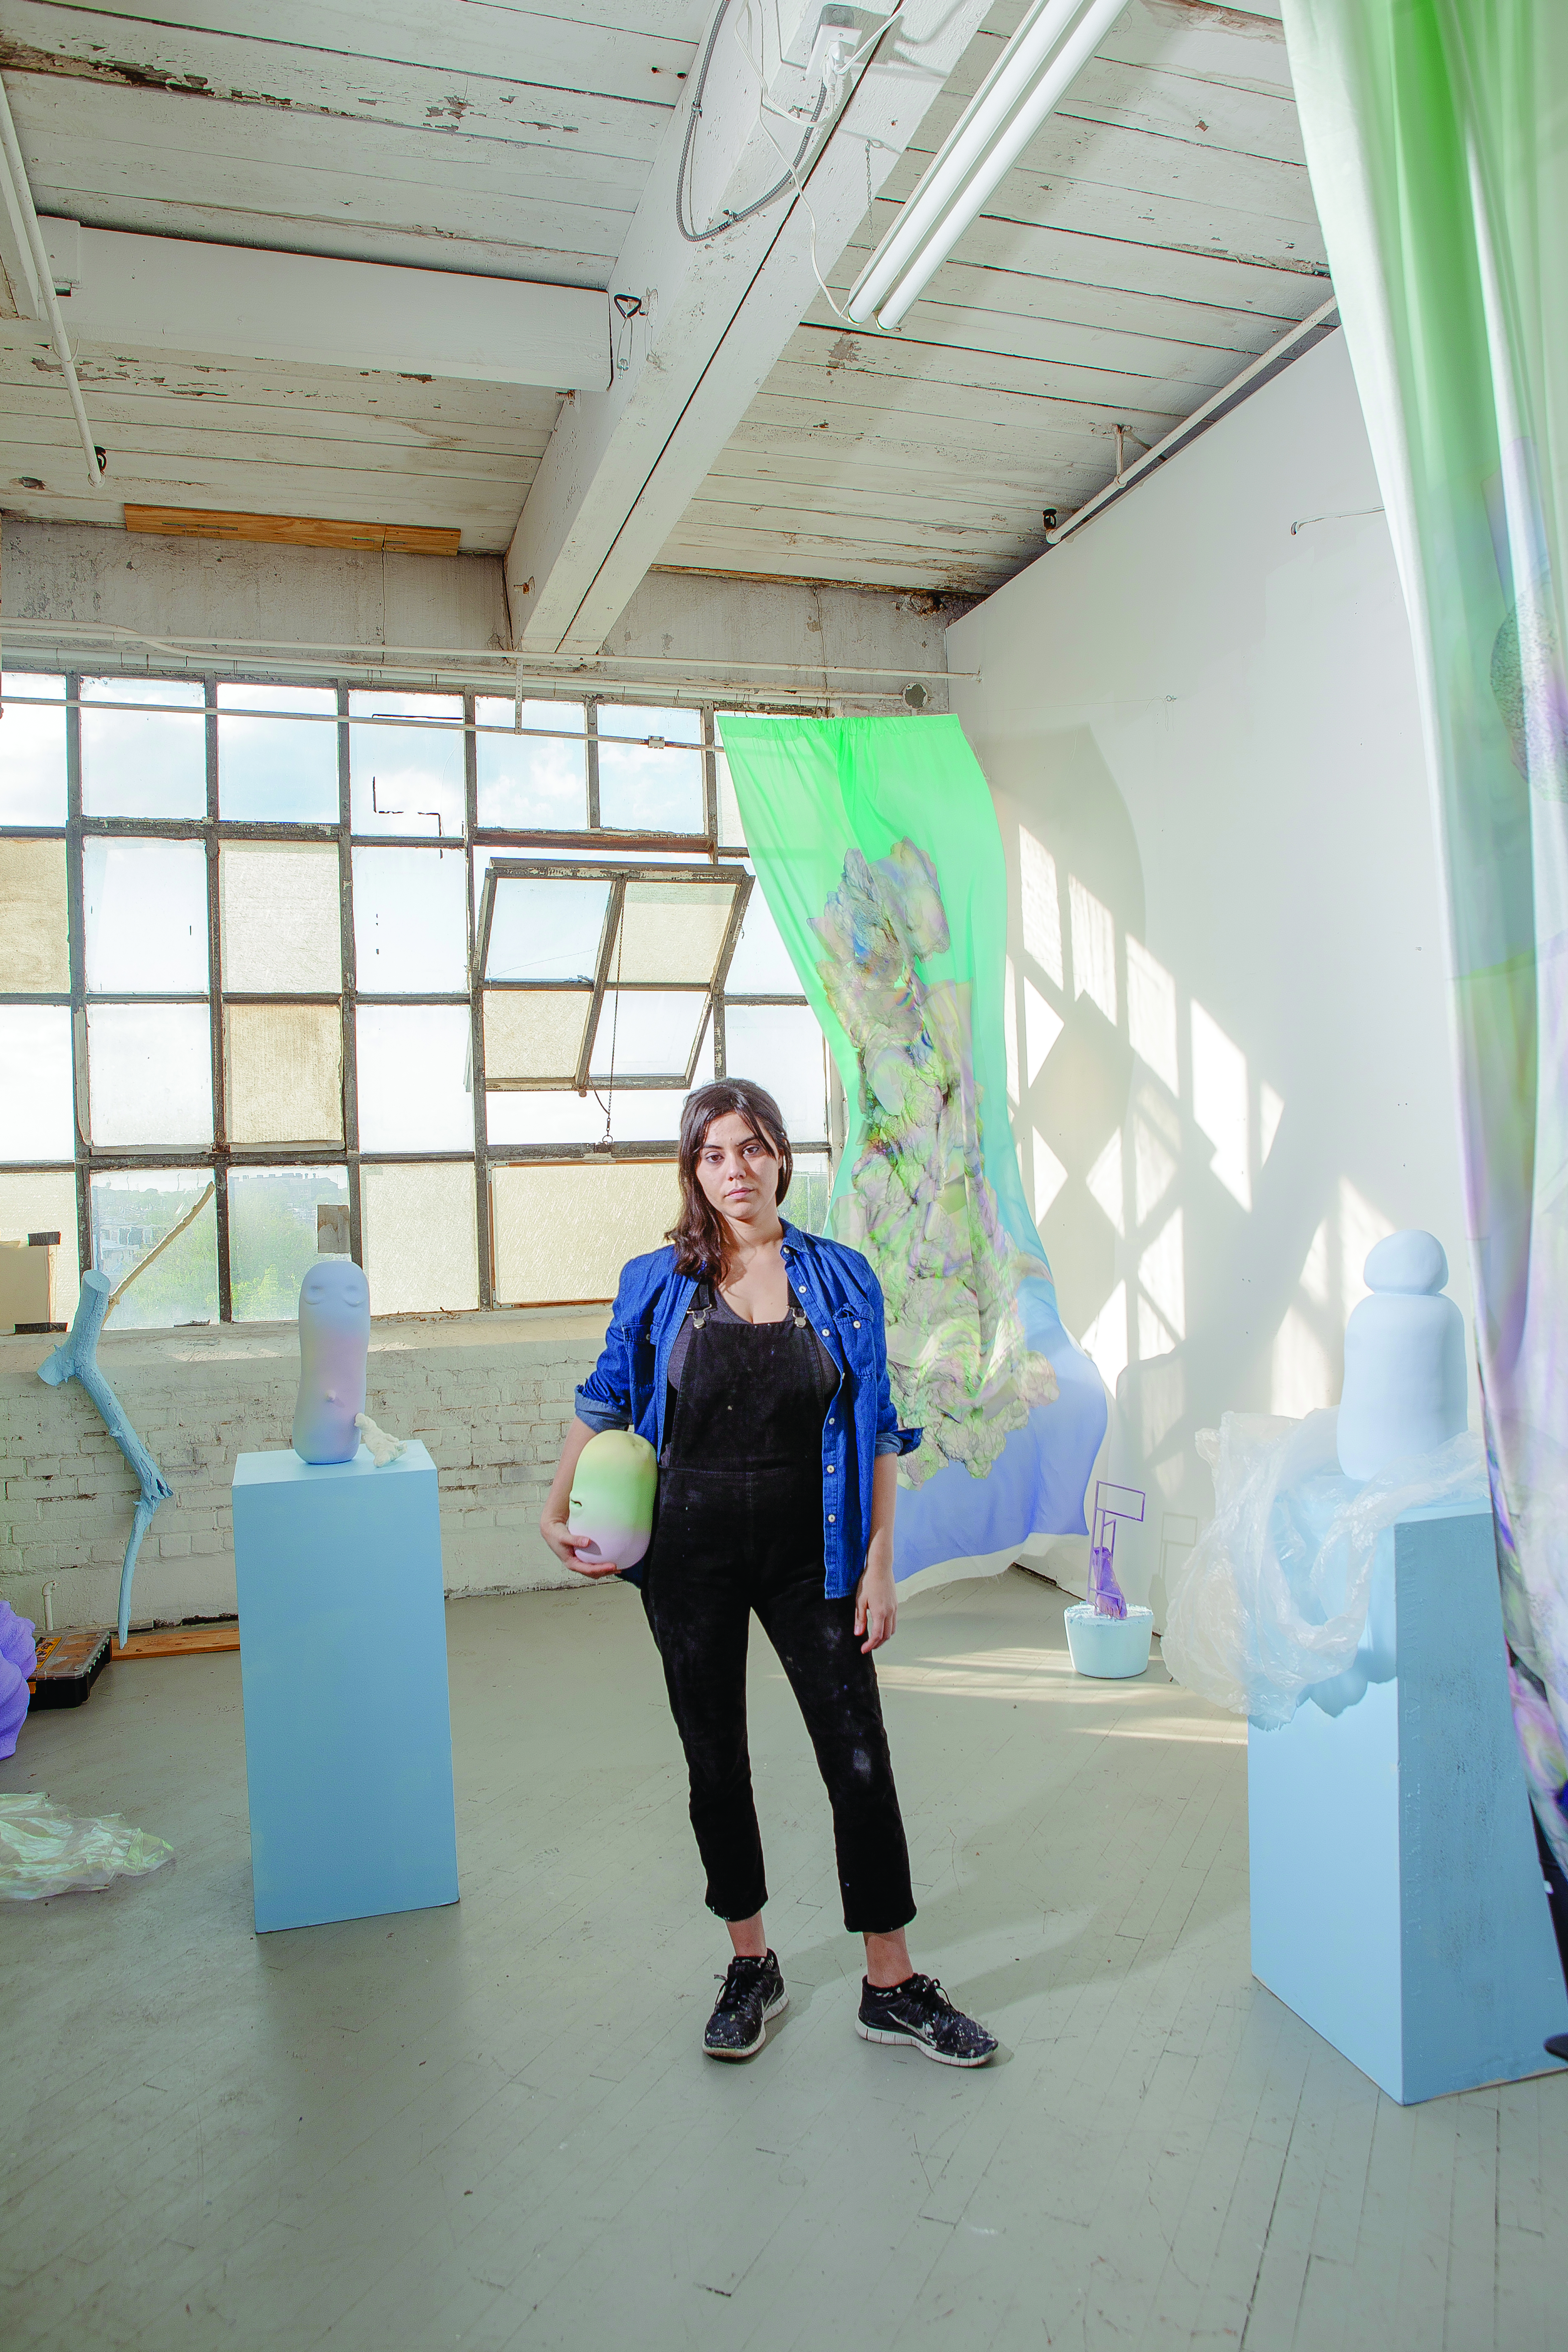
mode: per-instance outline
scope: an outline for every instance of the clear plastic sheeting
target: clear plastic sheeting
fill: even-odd
[[[164,1841],[129,1823],[121,1815],[77,1820],[40,1792],[0,1796],[0,1901],[37,1901],[69,1892],[102,1889],[120,1877],[146,1875],[172,1860],[174,1849]]]
[[[1481,1440],[1468,1433],[1426,1454],[1397,1463],[1364,1484],[1345,1477],[1337,1461],[1337,1412],[1324,1409],[1300,1420],[1227,1412],[1218,1431],[1201,1431],[1196,1442],[1215,1477],[1215,1515],[1170,1578],[1163,1654],[1169,1673],[1187,1688],[1265,1728],[1289,1722],[1303,1695],[1349,1668],[1365,1629],[1377,1538],[1404,1514],[1417,1507],[1487,1505],[1488,1488]]]

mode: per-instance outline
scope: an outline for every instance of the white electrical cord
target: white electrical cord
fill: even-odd
[[[0,76],[0,141],[17,209],[21,215],[42,299],[86,456],[89,483],[95,490],[102,486],[102,471],[53,282],[53,275],[3,80]]]

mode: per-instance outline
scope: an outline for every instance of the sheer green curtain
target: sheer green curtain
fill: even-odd
[[[1454,1029],[1481,1373],[1515,1714],[1539,1816],[1559,1858],[1568,1864],[1568,692],[1563,682],[1563,556],[1568,488],[1568,0],[1284,0],[1284,20],[1311,178],[1411,616],[1447,891]]]

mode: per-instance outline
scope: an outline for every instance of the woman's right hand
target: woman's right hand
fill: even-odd
[[[570,1532],[567,1517],[561,1511],[552,1496],[546,1503],[541,1516],[540,1529],[546,1543],[562,1563],[575,1573],[594,1579],[617,1574],[616,1562],[588,1557],[579,1550]]]

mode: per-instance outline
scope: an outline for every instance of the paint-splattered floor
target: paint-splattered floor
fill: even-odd
[[[697,2048],[725,1943],[703,1911],[673,1731],[637,1598],[625,1589],[458,1603],[449,1612],[463,1900],[455,1909],[257,1939],[251,1933],[237,1659],[216,1656],[110,1669],[85,1710],[34,1719],[0,1789],[40,1787],[78,1812],[119,1809],[175,1843],[174,1869],[119,1891],[0,1912],[6,2052],[0,2072],[0,2336],[10,2352],[41,2347],[773,2347],[1202,2346],[1548,2352],[1568,2311],[1568,2082],[1550,2079],[1400,2110],[1252,1981],[1247,1966],[1243,1728],[1166,1682],[1089,1686],[1068,1673],[1058,1591],[1018,1571],[910,1602],[881,1675],[921,1902],[915,1957],[1005,2037],[1003,2061],[973,2075],[862,2043],[851,2032],[859,1950],[838,1926],[826,1802],[785,1686],[760,1635],[753,1654],[753,1759],[774,1898],[768,1916],[794,2000],[756,2062],[721,2069]]]

